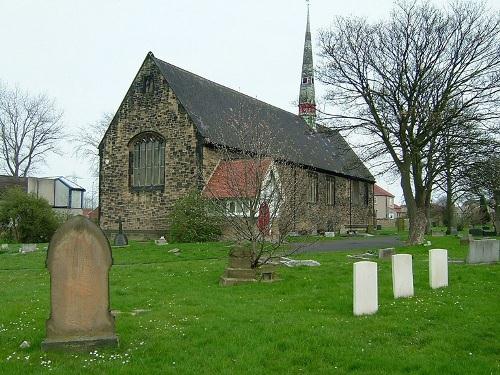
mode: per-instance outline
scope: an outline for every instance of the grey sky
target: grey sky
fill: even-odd
[[[298,97],[307,5],[304,0],[237,0],[84,1],[52,0],[48,1],[0,0],[0,33],[1,37],[0,80],[10,85],[17,85],[34,93],[43,92],[56,99],[59,107],[64,110],[64,123],[68,133],[99,118],[103,111],[115,112],[148,51],[152,51],[156,57],[274,105],[295,113],[298,109],[292,104]],[[317,52],[316,42],[317,30],[328,26],[335,15],[358,15],[377,19],[388,15],[393,4],[391,0],[354,0],[350,2],[333,0],[312,0],[310,9],[313,52]],[[50,157],[46,167],[39,171],[38,175],[76,175],[80,184],[90,190],[90,181],[86,163],[73,157],[71,143],[62,144],[65,157]],[[399,185],[380,180],[380,184],[394,192],[398,201],[401,196]],[[324,92],[317,87],[317,97]]]

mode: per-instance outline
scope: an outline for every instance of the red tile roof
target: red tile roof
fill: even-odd
[[[248,159],[243,160],[221,161],[216,168],[202,192],[205,197],[222,199],[227,198],[250,198],[255,197],[271,164],[271,159],[265,159],[260,160]]]
[[[394,195],[375,184],[374,187],[374,195],[377,196],[383,196],[394,197]]]

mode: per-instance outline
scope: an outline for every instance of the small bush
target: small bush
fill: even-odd
[[[185,197],[179,200],[175,203],[169,219],[170,228],[169,233],[169,240],[173,242],[203,242],[217,240],[221,235],[221,223],[220,216],[211,213],[209,201],[201,196],[199,192],[194,191],[190,193]]]
[[[48,242],[59,225],[59,220],[49,204],[46,200],[27,193],[17,187],[6,190],[0,198],[0,230],[4,238],[10,241],[26,243],[33,243]]]

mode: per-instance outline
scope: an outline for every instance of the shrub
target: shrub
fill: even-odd
[[[210,201],[202,197],[199,192],[193,191],[183,198],[179,199],[174,205],[172,212],[169,218],[170,229],[169,232],[169,240],[173,242],[201,242],[217,240],[221,234],[221,218],[216,214],[212,213],[210,208],[211,204]]]
[[[15,242],[31,243],[48,242],[59,225],[59,221],[51,207],[46,200],[27,193],[17,187],[6,190],[0,198],[0,230],[5,238]]]

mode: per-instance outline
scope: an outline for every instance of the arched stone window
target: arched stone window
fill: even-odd
[[[165,165],[165,142],[163,137],[156,133],[150,132],[145,132],[134,137],[129,144],[130,160],[130,184],[133,190],[160,190],[164,188]]]

